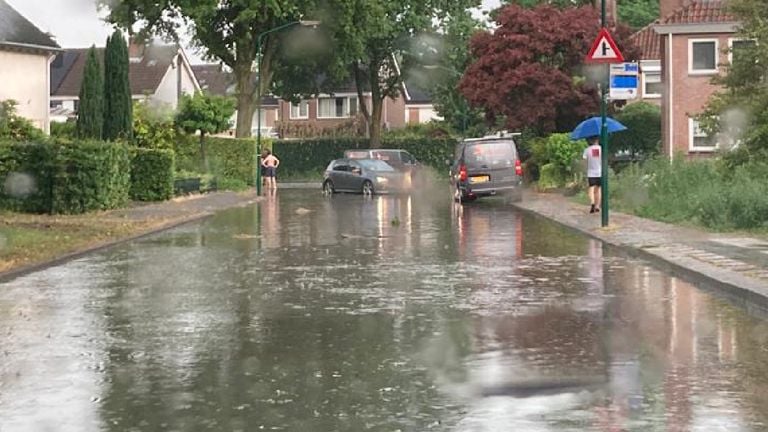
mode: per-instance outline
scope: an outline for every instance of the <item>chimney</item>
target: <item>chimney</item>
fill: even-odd
[[[662,20],[677,10],[681,9],[684,6],[690,1],[686,0],[660,0],[660,19]]]
[[[131,38],[128,49],[129,57],[131,63],[137,63],[141,62],[144,56],[146,45],[144,42],[136,38]]]

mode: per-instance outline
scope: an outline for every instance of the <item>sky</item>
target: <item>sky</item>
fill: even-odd
[[[104,46],[107,38],[112,28],[102,21],[103,14],[97,13],[96,0],[5,0],[13,7],[43,31],[52,34],[61,47],[68,48],[81,48],[93,45]],[[491,9],[499,6],[501,0],[483,0],[483,9]],[[198,53],[188,50],[192,63],[203,63]]]

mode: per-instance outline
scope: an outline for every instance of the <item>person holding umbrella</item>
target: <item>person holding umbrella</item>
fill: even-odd
[[[588,138],[589,146],[583,151],[583,157],[586,161],[587,169],[588,191],[588,196],[591,204],[590,213],[595,213],[600,211],[601,195],[602,172],[601,149],[598,136]]]
[[[588,194],[591,204],[590,213],[595,213],[601,211],[602,195],[602,180],[603,172],[602,168],[604,155],[600,143],[600,137],[603,121],[602,117],[592,117],[580,123],[570,134],[571,140],[587,139],[589,145],[582,155],[587,162]],[[619,122],[611,118],[605,117],[605,124],[606,132],[609,134],[626,130],[625,126]]]

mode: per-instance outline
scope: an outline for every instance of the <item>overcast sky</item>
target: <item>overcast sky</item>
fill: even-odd
[[[102,21],[96,9],[96,0],[5,0],[13,7],[42,30],[51,34],[55,37],[60,46],[67,48],[77,48],[88,47],[94,44],[98,46],[104,46],[107,37],[111,32],[111,28]],[[500,0],[483,0],[484,8],[494,8],[500,4]],[[201,63],[200,57],[193,52],[188,52],[194,63]]]

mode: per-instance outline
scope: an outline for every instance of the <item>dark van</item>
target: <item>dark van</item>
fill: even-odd
[[[503,195],[518,202],[522,196],[522,168],[513,134],[500,134],[476,139],[467,139],[457,144],[454,159],[450,171],[451,183],[454,189],[454,199],[463,202],[471,201],[484,196]]]

